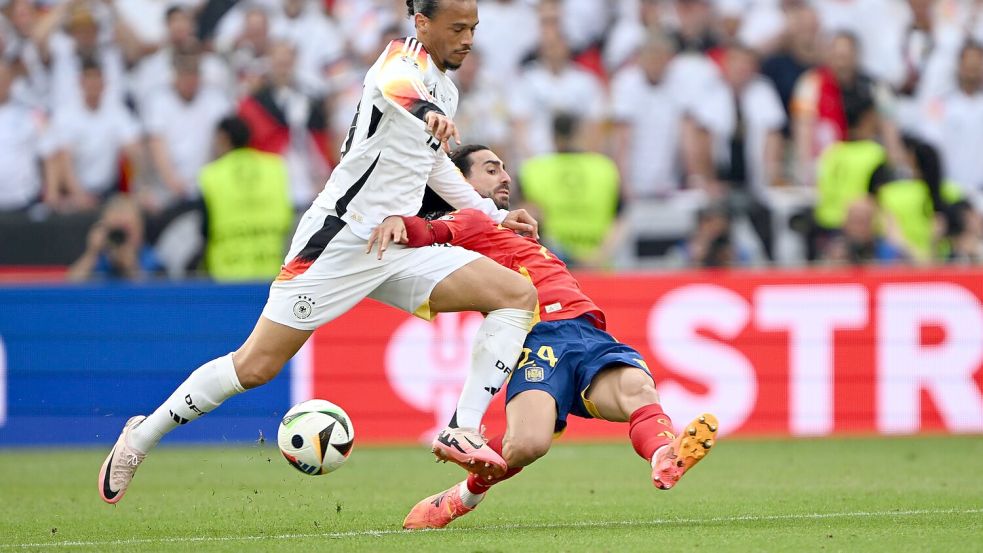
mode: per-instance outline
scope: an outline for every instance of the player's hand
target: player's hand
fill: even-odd
[[[428,132],[439,141],[440,141],[445,152],[450,154],[450,139],[453,138],[458,146],[462,143],[459,132],[454,122],[448,117],[434,111],[430,111],[425,116],[425,122]]]
[[[400,216],[389,216],[383,222],[372,231],[367,244],[366,254],[371,253],[375,243],[379,244],[377,259],[381,260],[390,242],[394,243],[403,244],[408,243],[408,236],[404,221]]]
[[[523,235],[532,237],[539,240],[538,227],[538,222],[524,209],[518,209],[509,212],[508,216],[502,221],[502,226]]]

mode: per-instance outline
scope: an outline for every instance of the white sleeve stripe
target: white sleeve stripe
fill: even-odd
[[[411,38],[407,38],[403,43],[401,51],[402,54],[406,54],[408,52],[411,42],[413,39]]]
[[[419,56],[420,52],[422,49],[422,44],[418,40],[413,54],[414,59],[415,59]]]
[[[423,87],[419,82],[415,81],[411,81],[416,91],[420,95],[422,99],[429,99],[430,95]]]

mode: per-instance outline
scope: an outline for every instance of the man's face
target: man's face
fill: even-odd
[[[639,64],[652,82],[658,82],[664,77],[665,71],[673,57],[672,49],[666,44],[662,44],[653,43],[645,46],[641,51],[639,57]]]
[[[541,37],[540,54],[543,61],[549,66],[562,67],[566,65],[570,62],[570,50],[559,24],[546,24],[541,27]]]
[[[290,18],[295,18],[301,15],[305,6],[305,0],[284,0],[283,5],[284,13]]]
[[[272,80],[277,84],[283,86],[289,85],[293,81],[296,59],[296,53],[293,47],[289,43],[283,42],[278,42],[272,47],[270,55],[271,75]]]
[[[742,49],[737,48],[729,50],[726,57],[726,67],[725,71],[730,84],[737,90],[743,89],[753,78],[757,71],[757,61],[752,53]]]
[[[837,75],[849,75],[855,72],[857,65],[857,54],[854,43],[851,39],[842,36],[834,38],[831,43],[827,52],[828,60],[829,65]]]
[[[966,87],[975,90],[979,90],[983,81],[983,51],[975,48],[969,48],[964,51],[960,59],[958,70],[958,77],[960,82]]]
[[[501,159],[493,152],[489,150],[481,150],[470,154],[471,167],[468,181],[482,197],[492,199],[499,209],[509,209],[510,188],[511,178],[507,172]]]
[[[193,37],[194,29],[194,24],[190,14],[182,10],[173,13],[167,21],[167,28],[169,39],[172,44],[183,44]]]
[[[421,15],[417,15],[417,25],[422,39],[425,35],[430,54],[444,69],[457,70],[472,49],[475,30],[478,22],[477,0],[441,0],[437,11],[432,20]]]

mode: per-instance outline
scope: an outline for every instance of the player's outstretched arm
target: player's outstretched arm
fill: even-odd
[[[381,259],[384,251],[390,243],[400,243],[412,248],[441,244],[451,244],[489,255],[484,243],[479,238],[484,232],[494,227],[494,223],[482,212],[470,209],[455,212],[446,218],[429,221],[416,216],[388,216],[370,235],[366,251],[367,255],[378,244],[377,258]]]

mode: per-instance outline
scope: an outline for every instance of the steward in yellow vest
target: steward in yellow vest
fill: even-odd
[[[950,208],[962,199],[961,188],[955,183],[944,180],[940,156],[933,146],[915,138],[905,136],[904,143],[909,165],[913,170],[912,178],[902,178],[871,187],[871,192],[875,196],[882,213],[881,227],[886,230],[888,225],[896,225],[899,236],[905,243],[914,260],[923,263],[947,258],[950,248],[947,240],[941,235],[939,222],[950,218]]]
[[[873,100],[869,98],[859,98],[845,107],[850,136],[847,140],[830,145],[822,152],[818,164],[817,187],[817,201],[814,211],[814,218],[819,228],[826,230],[834,230],[842,227],[850,205],[869,194],[874,173],[887,162],[885,149],[875,141],[880,123]]]
[[[247,125],[236,116],[221,120],[216,131],[215,147],[219,157],[203,168],[199,178],[205,207],[206,228],[205,266],[211,277],[218,281],[270,280],[276,276],[283,262],[286,240],[292,225],[294,215],[291,205],[286,167],[281,157],[247,147],[250,137]]]
[[[620,228],[619,213],[621,208],[620,177],[617,167],[611,159],[599,153],[577,151],[572,147],[578,123],[573,116],[559,115],[554,122],[555,141],[559,153],[538,156],[528,161],[520,169],[520,184],[524,198],[537,206],[541,213],[543,237],[567,262],[594,265],[607,263],[612,255]]]

